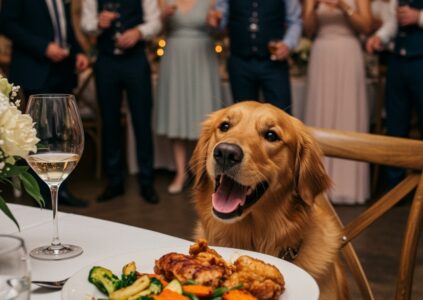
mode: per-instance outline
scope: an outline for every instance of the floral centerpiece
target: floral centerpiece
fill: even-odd
[[[304,38],[301,38],[298,45],[292,52],[288,60],[290,66],[291,74],[291,75],[296,76],[304,76],[306,73],[309,60],[312,43],[310,39],[306,38],[302,37]]]
[[[19,109],[20,101],[18,98],[19,87],[9,83],[7,79],[0,75],[0,182],[12,185],[15,188],[20,188],[14,184],[13,177],[18,178],[21,182],[24,189],[40,206],[44,206],[44,201],[40,193],[40,190],[37,182],[28,171],[28,166],[17,163],[24,158],[31,152],[36,152],[38,140],[36,136],[36,132],[33,126],[32,118],[28,115],[22,113]],[[8,207],[4,198],[0,195],[0,210],[8,216],[19,228],[19,224]]]

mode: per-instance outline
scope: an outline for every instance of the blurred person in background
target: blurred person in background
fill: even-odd
[[[97,198],[98,202],[108,201],[124,194],[124,171],[121,120],[121,105],[124,91],[126,94],[137,145],[137,158],[139,166],[138,182],[140,187],[140,194],[145,201],[153,204],[158,203],[159,199],[154,186],[154,156],[151,123],[153,101],[152,94],[150,66],[145,53],[145,41],[151,38],[161,30],[160,11],[156,0],[83,0],[81,27],[86,33],[97,36],[97,46],[98,56],[94,68],[98,101],[103,122],[103,145],[105,169],[108,183],[105,189]]]
[[[228,69],[233,99],[236,102],[247,100],[259,100],[259,91],[262,90],[265,102],[268,102],[290,113],[291,109],[291,92],[287,59],[291,50],[296,48],[302,31],[301,6],[298,0],[269,0],[265,1],[253,0],[217,0],[214,8],[210,10],[208,17],[209,26],[213,28],[227,28],[230,40],[230,57],[228,63]]]
[[[393,53],[389,56],[385,95],[386,121],[386,133],[391,136],[404,137],[408,137],[411,129],[412,112],[416,110],[419,122],[418,125],[421,137],[423,133],[423,0],[404,1],[391,0],[391,10],[390,18],[382,24],[382,27],[371,37],[367,40],[367,50],[372,53],[381,49],[383,45],[393,39],[394,43]],[[387,190],[391,189],[405,177],[405,170],[397,168],[386,168],[384,181],[386,185]]]
[[[0,15],[0,29],[13,43],[9,78],[15,85],[20,85],[26,95],[51,93],[72,94],[73,90],[77,84],[77,73],[86,69],[89,65],[89,61],[76,40],[72,26],[70,2],[58,0],[3,0]],[[87,201],[77,198],[70,193],[65,180],[59,191],[59,203],[74,206],[83,207],[88,205]],[[39,183],[43,197],[49,199],[50,195],[47,185],[40,180],[38,176],[35,176]],[[52,201],[46,201],[47,205]]]
[[[206,19],[211,2],[210,0],[159,0],[162,11],[162,19],[166,26],[167,39],[166,52],[160,63],[157,97],[157,134],[165,135],[171,139],[176,171],[176,175],[168,189],[169,194],[175,194],[181,192],[187,179],[186,167],[187,161],[187,151],[188,141],[194,141],[198,139],[201,122],[207,115],[221,107],[222,94],[218,66],[218,57],[214,50],[214,43],[208,31]]]
[[[308,72],[305,123],[310,126],[360,132],[367,132],[369,128],[369,116],[366,92],[366,78],[363,53],[359,38],[359,34],[367,34],[371,31],[372,19],[370,8],[370,2],[366,0],[305,0],[304,7],[304,30],[309,37],[316,36],[312,46]],[[333,188],[329,196],[334,203],[342,203],[347,204],[364,203],[370,195],[369,186],[369,164],[348,161],[331,158],[325,158],[325,166],[334,183]]]

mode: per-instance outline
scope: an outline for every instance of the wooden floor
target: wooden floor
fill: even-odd
[[[104,185],[104,181],[94,180],[94,169],[87,160],[84,167],[79,168],[70,176],[69,183],[72,193],[90,201],[90,207],[80,209],[63,206],[59,208],[61,211],[77,213],[145,228],[187,239],[191,239],[194,225],[196,221],[196,216],[191,203],[189,191],[176,195],[167,194],[166,189],[172,177],[172,173],[165,171],[157,171],[156,180],[156,187],[160,195],[160,203],[156,205],[146,204],[139,195],[138,185],[134,176],[127,178],[125,195],[107,203],[96,203],[95,198],[101,191]],[[398,259],[400,251],[399,247],[402,241],[402,234],[408,212],[409,206],[396,207],[382,220],[375,224],[359,238],[354,243],[358,252],[375,293],[376,299],[393,299],[395,289]],[[415,272],[413,294],[413,299],[423,299],[423,242],[420,240]],[[336,208],[342,219],[346,221],[363,211],[364,206],[338,206]],[[351,288],[352,299],[361,299],[356,287],[350,284]],[[17,202],[24,201],[29,204],[29,201],[21,199]]]

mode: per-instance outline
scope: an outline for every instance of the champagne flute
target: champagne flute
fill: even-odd
[[[276,60],[276,58],[275,54],[278,48],[278,43],[282,41],[279,39],[273,39],[268,42],[268,49],[270,53],[270,58],[272,61]]]
[[[31,280],[29,263],[24,242],[21,238],[11,235],[6,235],[0,234],[0,300],[30,300],[30,290]]]
[[[122,33],[123,30],[122,25],[119,14],[118,12],[120,7],[120,3],[115,1],[106,1],[103,6],[103,10],[109,11],[118,14],[117,20],[116,18],[113,23],[113,28],[114,32],[113,37],[115,43]],[[123,54],[123,50],[121,49],[116,45],[115,46],[115,50],[114,48],[113,52],[115,55],[119,55]]]
[[[55,94],[30,95],[26,112],[30,115],[35,123],[34,126],[37,132],[37,136],[40,140],[37,146],[38,149],[36,153],[30,153],[26,159],[33,171],[50,187],[53,215],[53,238],[50,245],[37,248],[30,252],[31,257],[46,260],[59,260],[74,257],[81,254],[83,250],[78,246],[66,244],[62,244],[59,238],[58,225],[58,192],[60,185],[68,176],[76,166],[82,154],[84,146],[84,134],[81,119],[79,115],[77,106],[73,95]]]

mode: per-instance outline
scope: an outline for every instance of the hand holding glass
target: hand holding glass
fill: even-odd
[[[30,300],[30,286],[31,282],[29,264],[26,250],[23,239],[10,235],[0,235],[0,300]]]
[[[84,134],[82,124],[74,97],[71,95],[49,94],[43,95],[34,95],[30,97],[26,111],[33,119],[39,140],[37,153],[31,153],[26,159],[33,171],[50,187],[53,213],[53,237],[51,245],[37,248],[31,251],[30,255],[35,258],[47,260],[57,260],[70,258],[78,255],[82,253],[82,248],[74,245],[62,244],[59,238],[58,227],[58,192],[60,185],[68,176],[76,166],[82,154],[84,146]]]
[[[278,49],[278,43],[282,41],[281,40],[276,39],[269,41],[268,46],[268,47],[270,54],[270,59],[272,60],[276,60],[276,53]]]

